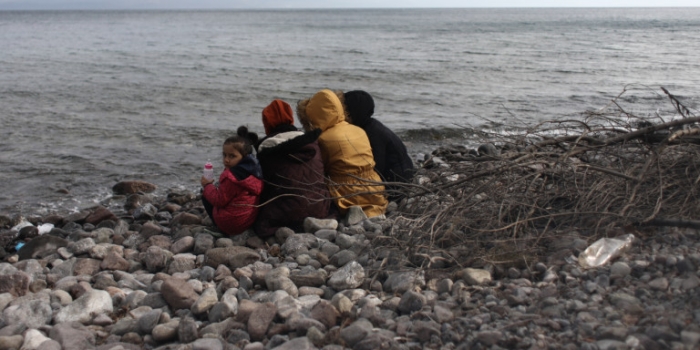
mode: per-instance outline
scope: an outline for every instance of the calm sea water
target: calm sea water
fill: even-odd
[[[0,12],[0,213],[39,213],[74,210],[110,197],[111,187],[120,180],[139,179],[158,184],[162,193],[171,188],[197,189],[202,164],[208,159],[218,161],[221,141],[243,123],[261,133],[260,110],[276,97],[294,104],[322,88],[367,90],[376,97],[376,117],[404,136],[413,153],[426,141],[419,137],[430,128],[459,130],[467,126],[522,124],[567,117],[604,106],[627,85],[632,91],[624,101],[629,111],[640,115],[670,112],[672,107],[659,92],[662,85],[678,96],[688,107],[697,108],[700,101],[700,8],[685,9],[472,9],[227,11],[106,11]]]

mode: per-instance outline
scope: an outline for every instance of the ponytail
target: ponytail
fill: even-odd
[[[253,145],[258,142],[258,134],[251,132],[249,132],[246,126],[240,126],[237,130],[237,135],[230,137],[225,140],[224,145],[233,144],[236,149],[240,152],[243,157],[250,155],[253,151]]]

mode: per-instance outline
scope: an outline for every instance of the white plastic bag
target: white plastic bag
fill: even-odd
[[[38,228],[38,234],[41,235],[47,233],[49,233],[54,227],[54,225],[49,223],[47,223],[40,225]]]
[[[620,255],[631,246],[635,238],[633,234],[629,234],[614,238],[602,238],[592,244],[578,256],[579,264],[584,268],[589,268],[602,266]]]

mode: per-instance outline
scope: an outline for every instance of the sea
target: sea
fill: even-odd
[[[700,104],[700,8],[464,8],[460,9],[414,9],[91,11],[0,11],[0,214],[44,215],[50,213],[67,213],[110,201],[113,185],[122,180],[142,180],[158,185],[157,196],[173,190],[198,190],[203,163],[212,160],[220,172],[221,142],[243,124],[262,135],[261,110],[274,99],[282,99],[293,105],[324,88],[348,91],[362,88],[376,99],[375,117],[402,136],[412,156],[419,157],[443,142],[474,144],[467,130],[521,127],[551,120],[578,118],[587,112],[605,109],[615,97],[625,92],[617,102],[626,112],[641,116],[673,115],[674,106],[659,88],[664,87],[695,114]]]

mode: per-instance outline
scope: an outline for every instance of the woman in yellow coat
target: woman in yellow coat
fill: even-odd
[[[301,101],[298,110],[298,115],[303,125],[309,129],[321,129],[321,134],[318,139],[330,193],[341,214],[345,215],[349,206],[361,206],[365,214],[370,218],[384,214],[388,203],[380,177],[374,170],[375,164],[369,140],[364,130],[345,121],[345,114],[341,102],[332,90],[321,90],[310,99],[306,101]]]

